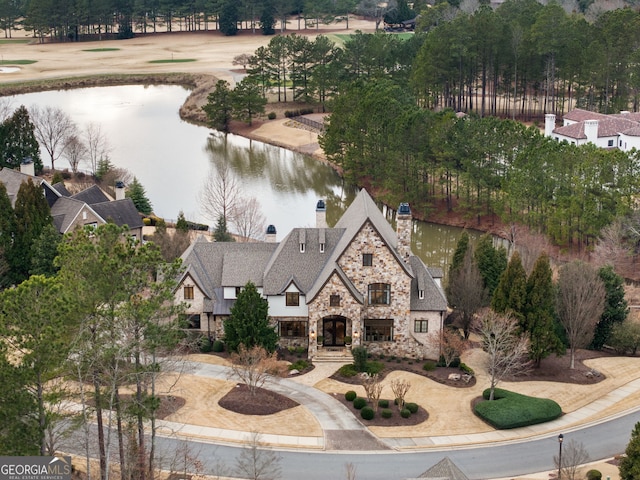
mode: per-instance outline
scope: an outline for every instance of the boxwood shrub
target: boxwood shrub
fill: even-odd
[[[366,406],[361,409],[361,417],[366,420],[371,420],[374,418],[375,414],[374,410],[370,407]]]
[[[212,351],[218,353],[223,352],[224,350],[224,343],[220,340],[215,340],[213,343],[212,347]]]
[[[354,408],[359,410],[363,408],[367,405],[367,401],[366,399],[361,397],[357,397],[353,402],[353,404]]]
[[[405,418],[409,418],[411,416],[411,412],[409,409],[405,408],[403,408],[400,412],[401,417],[407,419]]]
[[[390,418],[394,415],[393,414],[392,410],[388,408],[384,408],[381,412],[381,416],[384,418]]]
[[[405,408],[409,410],[412,413],[410,414],[414,414],[418,411],[418,407],[419,408],[417,404],[412,402],[409,402],[405,404]]]
[[[385,399],[381,399],[379,400],[378,401],[378,406],[385,409],[389,407],[389,400]]]
[[[345,392],[345,399],[348,401],[352,402],[356,399],[357,395],[358,394],[354,391],[352,390]]]
[[[344,365],[338,370],[339,374],[345,377],[353,377],[358,374],[358,372],[355,368],[353,364],[348,364]]]
[[[501,389],[494,389],[494,400],[481,402],[475,406],[475,413],[482,419],[497,429],[510,429],[547,422],[556,419],[562,415],[561,407],[554,401],[550,399],[541,399],[527,396]],[[486,389],[483,393],[483,399],[488,400],[490,393],[490,389]]]

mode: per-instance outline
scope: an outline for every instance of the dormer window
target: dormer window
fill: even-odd
[[[183,296],[185,300],[190,300],[194,299],[194,287],[192,286],[184,286],[183,292]]]
[[[286,306],[299,306],[299,292],[286,292]]]

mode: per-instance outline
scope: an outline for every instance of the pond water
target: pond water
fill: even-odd
[[[182,210],[187,219],[215,225],[215,219],[207,218],[200,202],[200,192],[208,177],[216,174],[218,168],[225,164],[234,173],[245,195],[256,197],[267,223],[276,225],[279,241],[294,227],[314,226],[315,222],[315,205],[319,198],[327,201],[327,222],[333,226],[355,196],[355,188],[347,184],[329,167],[308,156],[230,134],[226,136],[207,128],[191,124],[180,119],[178,109],[188,95],[188,91],[178,86],[136,86],[103,87],[34,93],[11,97],[12,107],[37,105],[59,107],[68,113],[82,130],[92,122],[99,125],[111,147],[109,158],[114,165],[129,170],[143,185],[157,215],[174,220]],[[462,229],[415,221],[413,237],[414,251],[420,255],[427,265],[447,268]],[[63,158],[56,161],[56,169],[68,168],[68,162]],[[51,165],[47,155],[43,150],[42,158],[45,165]],[[481,234],[471,231],[474,240]],[[89,170],[87,165],[80,167]]]

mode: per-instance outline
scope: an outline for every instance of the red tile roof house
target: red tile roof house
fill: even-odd
[[[575,109],[563,116],[563,125],[559,127],[555,126],[556,117],[553,113],[545,115],[545,136],[554,138],[559,141],[565,140],[572,144],[580,145],[591,143],[601,148],[617,148],[626,152],[634,149],[640,149],[640,113],[635,113],[624,111],[617,114],[608,115],[580,109]]]
[[[200,236],[182,255],[185,268],[175,295],[176,302],[187,302],[191,327],[213,338],[223,338],[223,324],[237,295],[248,281],[252,281],[268,301],[271,320],[279,335],[281,347],[297,346],[308,347],[309,357],[314,358],[318,353],[317,336],[323,337],[322,346],[340,349],[345,346],[345,336],[351,336],[353,345],[366,346],[369,352],[413,358],[438,358],[438,349],[427,346],[427,334],[441,332],[447,309],[447,302],[441,285],[442,269],[428,268],[411,250],[412,217],[408,204],[401,204],[397,217],[397,230],[393,229],[364,188],[334,227],[330,229],[326,223],[326,206],[321,199],[316,206],[316,228],[294,228],[281,242],[275,242],[275,228],[269,225],[266,243],[232,243],[210,242]]]
[[[21,165],[20,171],[4,168],[0,170],[0,182],[5,185],[9,197],[13,206],[20,185],[30,179],[37,185],[41,186],[45,197],[50,207],[55,227],[63,234],[71,231],[75,228],[90,225],[96,226],[111,221],[119,226],[127,225],[132,236],[142,241],[142,219],[130,198],[125,198],[124,191],[124,185],[117,185],[116,192],[116,199],[112,200],[96,185],[73,195],[60,183],[51,186],[46,180],[35,176],[34,172],[33,163],[26,162]]]

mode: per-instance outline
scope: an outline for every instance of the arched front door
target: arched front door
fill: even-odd
[[[344,346],[344,339],[346,332],[346,317],[340,316],[329,316],[323,318],[323,334],[324,338],[323,345],[328,347],[335,346]]]

